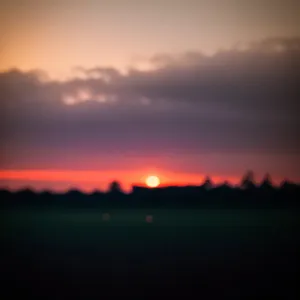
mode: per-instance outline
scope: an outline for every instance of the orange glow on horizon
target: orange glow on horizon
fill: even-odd
[[[0,170],[0,183],[2,187],[7,187],[11,189],[20,189],[25,187],[29,187],[35,190],[39,190],[50,189],[55,191],[60,190],[67,190],[71,188],[75,188],[84,191],[92,191],[97,189],[106,190],[110,182],[114,180],[118,180],[125,191],[130,191],[132,186],[136,185],[141,186],[150,186],[147,182],[149,176],[144,174],[158,174],[154,177],[158,177],[160,187],[169,186],[201,185],[207,174],[184,173],[161,171],[149,172],[149,170],[142,169],[134,171],[124,170],[95,171],[85,170]],[[218,176],[214,175],[210,176],[211,180],[217,185],[226,181],[232,184],[238,184],[243,174],[239,176]],[[273,177],[273,182],[277,184],[282,181]]]

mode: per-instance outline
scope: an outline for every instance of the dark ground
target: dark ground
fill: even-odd
[[[24,210],[10,209],[1,211],[1,266],[2,280],[1,299],[12,299],[13,295],[20,294],[23,300],[29,294],[31,299],[106,299],[116,297],[164,299],[182,299],[267,298],[296,299],[300,281],[298,276],[300,257],[300,220],[298,211],[288,210],[231,210],[227,209],[219,210],[112,210],[108,211],[90,210]],[[107,223],[102,220],[102,213],[110,212],[111,218]],[[150,213],[154,215],[153,223],[145,223],[145,216]]]

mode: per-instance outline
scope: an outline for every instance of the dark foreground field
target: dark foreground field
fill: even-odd
[[[33,298],[44,299],[108,299],[114,297],[165,299],[219,299],[236,297],[240,299],[273,296],[283,299],[297,298],[300,243],[300,227],[299,212],[290,210],[151,210],[112,210],[108,211],[78,210],[23,210],[12,209],[1,212],[1,264],[2,282],[1,299],[9,299],[18,293],[22,299],[29,295]],[[102,221],[102,214],[109,212],[112,218],[107,222]],[[145,223],[146,214],[153,214],[153,223]]]

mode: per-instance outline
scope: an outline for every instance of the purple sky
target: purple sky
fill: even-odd
[[[1,146],[0,159],[1,181],[8,185],[17,180],[7,178],[6,171],[37,170],[100,171],[102,183],[110,180],[103,172],[115,171],[120,180],[128,181],[126,174],[140,173],[130,178],[138,181],[149,170],[160,170],[158,175],[170,172],[170,181],[188,183],[193,176],[208,174],[225,178],[239,177],[248,169],[252,169],[260,176],[269,171],[276,179],[288,178],[299,181],[299,122],[300,37],[294,10],[300,6],[296,1],[227,1],[225,12],[221,11],[225,1],[175,1],[174,13],[169,13],[170,1],[155,2],[151,9],[148,2],[125,1],[127,5],[117,5],[117,1],[87,1],[86,6],[77,1],[63,3],[28,1],[4,1],[1,21],[6,31],[2,33],[0,43],[0,132]],[[37,186],[32,177],[27,183]],[[203,16],[200,22],[194,10]],[[22,177],[22,185],[26,185],[26,178]],[[139,28],[132,27],[139,21]]]

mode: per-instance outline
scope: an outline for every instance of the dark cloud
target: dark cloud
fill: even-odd
[[[50,81],[43,73],[12,70],[0,74],[0,106],[1,142],[8,151],[13,148],[24,149],[47,149],[52,152],[77,151],[81,153],[102,153],[114,151],[158,152],[162,153],[177,152],[193,153],[214,152],[268,152],[299,153],[300,147],[299,139],[300,59],[300,38],[273,38],[234,49],[221,51],[212,56],[206,56],[200,53],[190,52],[180,56],[158,55],[149,60],[154,69],[146,71],[132,69],[126,74],[110,68],[77,69],[75,78],[65,81]]]

